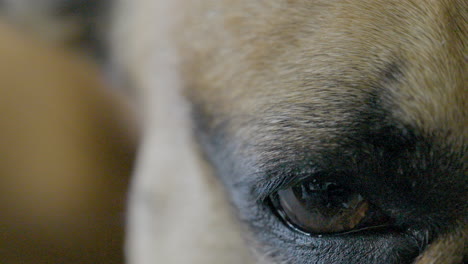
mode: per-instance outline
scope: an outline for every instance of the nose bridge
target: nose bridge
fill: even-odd
[[[437,238],[434,242],[430,244],[426,250],[418,257],[414,264],[459,264],[466,263],[468,256],[468,248],[465,246],[468,241],[468,227],[465,222],[465,224],[461,224],[458,228]]]

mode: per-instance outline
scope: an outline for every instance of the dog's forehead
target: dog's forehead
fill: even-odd
[[[224,170],[227,180],[236,183],[238,176],[256,174],[263,178],[289,170],[315,169],[325,171],[351,171],[346,181],[366,182],[370,189],[379,190],[387,197],[395,197],[395,204],[404,204],[411,200],[428,204],[415,206],[414,212],[432,207],[434,212],[444,212],[461,205],[459,198],[466,185],[453,186],[447,175],[464,183],[466,152],[466,68],[463,55],[466,50],[466,27],[461,9],[467,5],[455,0],[452,9],[444,8],[443,1],[424,6],[414,5],[409,1],[337,1],[312,1],[311,5],[303,1],[275,1],[276,5],[264,2],[247,5],[232,4],[230,12],[213,4],[205,14],[194,12],[200,24],[188,23],[188,35],[193,42],[184,41],[186,89],[187,95],[193,106],[195,120],[201,140],[216,165]],[[436,203],[447,192],[454,203],[443,208]],[[412,186],[416,186],[421,196],[407,198],[412,195]],[[407,186],[408,193],[400,192],[400,186]],[[256,5],[262,5],[258,14]],[[437,184],[439,190],[431,192]]]
[[[242,126],[234,120],[247,124],[246,120],[260,118],[267,122],[281,122],[282,118],[299,120],[308,118],[310,122],[320,120],[324,124],[323,129],[316,129],[307,133],[330,133],[362,116],[352,114],[363,111],[373,111],[368,106],[375,102],[396,120],[429,134],[436,132],[454,137],[456,142],[465,136],[466,110],[466,66],[462,55],[466,52],[466,33],[447,30],[447,24],[458,24],[460,31],[467,30],[463,20],[462,1],[458,9],[444,9],[441,3],[436,1],[431,7],[414,5],[407,1],[378,1],[371,4],[367,1],[273,1],[268,2],[220,4],[212,3],[212,7],[201,7],[201,13],[191,12],[194,20],[186,30],[191,41],[184,41],[184,51],[189,53],[186,71],[189,97],[211,118],[209,122],[215,126],[219,123],[228,124],[237,134]]]

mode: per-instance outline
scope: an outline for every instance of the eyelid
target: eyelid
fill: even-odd
[[[353,175],[347,171],[335,171],[331,172],[313,164],[309,162],[305,165],[297,165],[293,166],[289,165],[281,164],[274,166],[266,172],[264,171],[257,173],[252,176],[257,179],[249,186],[254,186],[252,191],[255,201],[260,202],[264,202],[270,196],[281,189],[285,189],[302,181],[312,177],[327,181],[338,181],[339,177],[335,177],[338,175],[346,175],[345,178],[349,179],[348,175]]]
[[[282,177],[276,177],[272,179],[259,179],[254,185],[253,189],[253,193],[255,201],[263,203],[264,202],[272,195],[279,190],[283,188],[289,184],[289,181],[287,181]]]
[[[310,173],[306,174],[277,174],[272,177],[268,178],[261,178],[261,176],[258,176],[259,178],[253,186],[253,193],[255,201],[263,203],[272,195],[278,191],[289,187],[299,182],[312,176],[317,173]]]

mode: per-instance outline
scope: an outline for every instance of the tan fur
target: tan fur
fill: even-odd
[[[414,264],[425,264],[448,263],[463,263],[464,259],[468,254],[466,237],[468,237],[468,227],[465,225],[456,229],[450,233],[442,236],[430,245],[426,250],[417,260]],[[465,240],[459,239],[461,238],[465,238]]]
[[[214,207],[200,205],[221,197],[212,195],[207,186],[197,186],[206,181],[204,169],[190,156],[198,154],[192,147],[190,115],[179,97],[182,92],[199,112],[207,115],[207,127],[216,129],[229,119],[225,132],[240,142],[250,140],[263,147],[275,141],[280,146],[312,144],[304,140],[304,134],[321,139],[320,148],[332,148],[342,140],[340,128],[352,123],[354,117],[348,114],[363,106],[375,87],[386,86],[386,93],[380,105],[389,111],[392,118],[419,131],[424,135],[456,151],[462,151],[466,140],[466,73],[467,3],[461,0],[427,0],[415,1],[379,0],[284,0],[278,1],[223,0],[121,1],[114,37],[116,61],[121,71],[126,73],[136,86],[146,113],[146,139],[132,191],[128,249],[130,263],[243,263],[224,251],[220,252],[212,244],[190,240],[200,231],[181,234],[161,230],[189,228],[179,223],[180,219],[196,219],[197,227],[204,230],[203,239],[212,240],[223,249],[240,240],[226,241],[225,232],[214,234],[204,220],[221,217],[226,226],[235,225],[227,220],[230,214],[224,202]],[[439,237],[417,263],[458,263],[466,252],[462,250],[446,251],[454,254],[435,254],[431,252],[463,247],[467,238],[464,232]],[[331,124],[320,129],[310,130],[300,128],[288,130],[288,137],[275,132],[277,123],[289,120],[306,120]],[[390,67],[390,72],[393,64],[404,73],[398,85],[391,83],[392,76],[381,75]],[[305,117],[303,105],[315,105],[314,115]],[[180,199],[180,192],[193,192],[189,199],[193,207],[186,208],[187,199]],[[281,158],[288,151],[268,152],[270,157]],[[464,229],[466,225],[466,211],[462,211],[459,217]],[[180,182],[197,182],[196,189],[189,188]],[[234,247],[233,255],[246,254],[241,247]],[[170,201],[170,207],[162,208],[157,201]],[[263,124],[253,123],[249,120],[265,120]],[[213,262],[207,257],[199,257],[207,254],[213,256]],[[184,207],[183,216],[179,210]]]
[[[211,172],[209,168],[200,161],[191,136],[186,104],[179,94],[181,80],[174,68],[177,63],[176,51],[167,37],[173,21],[167,15],[177,12],[179,3],[175,1],[148,1],[135,4],[130,1],[123,2],[116,16],[131,17],[131,19],[117,21],[115,34],[120,41],[115,42],[116,64],[124,68],[118,70],[126,73],[138,88],[141,105],[144,110],[144,139],[140,150],[135,177],[131,189],[128,228],[126,249],[129,263],[146,264],[157,262],[170,264],[183,263],[201,264],[212,263],[224,263],[228,264],[249,263],[249,255],[240,237],[240,233],[231,213],[227,201],[220,191],[220,185],[207,177]],[[140,40],[138,34],[140,28],[145,28],[151,21],[158,35],[147,34]],[[133,64],[137,67],[125,68]]]
[[[204,105],[213,104],[219,115],[261,113],[269,108],[270,97],[281,98],[287,103],[293,100],[298,103],[330,97],[330,93],[337,93],[344,97],[354,96],[359,98],[349,98],[359,104],[366,91],[356,94],[356,90],[344,86],[329,92],[322,88],[331,79],[346,75],[346,81],[358,86],[374,80],[363,80],[361,76],[372,76],[377,80],[376,71],[401,56],[408,59],[406,83],[391,94],[399,104],[393,115],[409,124],[415,124],[427,133],[449,133],[455,142],[466,136],[466,118],[458,109],[466,109],[466,66],[464,55],[467,51],[461,40],[466,37],[466,3],[462,1],[289,1],[256,2],[202,1],[189,9],[187,21],[183,23],[185,38],[180,41],[186,60],[184,77],[190,85],[190,93]],[[316,82],[305,86],[307,75],[321,74],[323,80],[309,79]],[[240,72],[251,72],[256,75],[238,79]],[[305,87],[309,90],[306,98],[295,98],[297,94],[304,95]],[[249,32],[241,32],[237,28],[249,28]],[[206,18],[203,24],[197,23],[200,17]],[[334,109],[338,115],[347,109]],[[406,41],[402,45],[399,36],[404,36]],[[418,58],[412,58],[413,54],[418,54]]]

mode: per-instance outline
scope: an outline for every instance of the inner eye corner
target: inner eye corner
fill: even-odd
[[[297,232],[311,236],[336,236],[352,234],[362,232],[380,230],[391,226],[391,218],[385,214],[362,195],[343,186],[334,182],[326,182],[308,178],[292,186],[279,190],[268,197],[269,206],[275,215],[287,226]]]
[[[278,196],[277,192],[275,192],[266,199],[265,198],[265,202],[277,219],[278,219],[287,227],[295,232],[308,236],[321,236],[326,234],[313,234],[305,231],[298,227],[289,220],[285,212],[284,212],[279,204],[278,200]]]

